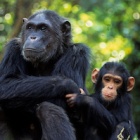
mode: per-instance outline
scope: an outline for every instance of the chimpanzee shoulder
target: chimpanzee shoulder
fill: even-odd
[[[6,54],[9,55],[13,55],[13,51],[14,52],[18,51],[16,52],[20,51],[21,45],[21,38],[15,38],[11,39],[6,45],[5,44],[6,50],[5,56]]]
[[[84,87],[86,75],[88,71],[89,67],[90,51],[90,49],[85,45],[81,43],[77,43],[72,45],[66,50],[64,55],[59,60],[55,66],[55,67],[52,73],[53,75],[60,74],[70,78],[74,80],[80,87]]]
[[[0,71],[0,75],[3,75],[1,76],[5,75],[16,74],[18,75],[19,71],[18,73],[19,70],[17,69],[26,62],[25,61],[22,56],[21,53],[21,39],[19,38],[15,38],[11,40],[6,44],[5,49],[6,49],[2,62],[1,60]]]

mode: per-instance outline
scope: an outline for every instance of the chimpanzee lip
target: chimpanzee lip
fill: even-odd
[[[26,52],[27,52],[27,51],[39,53],[45,51],[43,50],[39,50],[31,48],[27,48],[23,50]]]

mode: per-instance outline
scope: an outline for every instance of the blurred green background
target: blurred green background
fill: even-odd
[[[121,61],[125,63],[131,74],[133,76],[136,78],[136,84],[134,89],[132,93],[133,95],[133,115],[135,123],[137,130],[138,137],[140,138],[140,91],[140,37],[140,0],[107,0],[109,1],[101,0],[71,0],[67,1],[63,0],[27,0],[0,0],[0,59],[2,58],[4,51],[4,46],[7,41],[14,37],[18,36],[21,29],[22,22],[22,18],[28,17],[33,13],[41,9],[47,9],[56,11],[59,14],[69,19],[72,25],[72,29],[73,39],[74,42],[81,42],[89,46],[91,49],[92,54],[91,65],[87,78],[87,87],[91,94],[93,92],[92,85],[90,77],[91,71],[94,67],[100,68],[104,62],[114,60]]]

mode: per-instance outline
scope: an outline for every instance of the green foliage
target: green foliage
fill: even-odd
[[[140,73],[140,65],[139,67],[140,58],[140,4],[139,0],[110,0],[106,1],[102,0],[78,0],[80,1],[75,0],[71,0],[67,1],[63,0],[57,0],[53,1],[49,0],[33,0],[33,6],[32,13],[40,9],[47,9],[54,10],[63,16],[68,18],[72,25],[73,42],[82,42],[90,47],[91,51],[91,66],[87,78],[87,86],[90,92],[93,92],[90,76],[92,69],[96,67],[100,68],[104,62],[109,61],[115,60],[120,61],[124,61],[128,67],[132,75],[136,77],[139,77]],[[14,17],[15,3],[19,0],[1,0],[0,9],[0,50],[2,53],[3,46],[7,40],[8,36],[12,31],[12,26],[14,22]],[[134,117],[137,124],[140,124],[139,118],[138,116],[140,115],[139,90],[140,79],[138,78],[136,79],[136,84],[133,95],[134,95]]]

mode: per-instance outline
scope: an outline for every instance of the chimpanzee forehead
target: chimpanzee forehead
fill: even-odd
[[[36,15],[30,19],[29,18],[29,22],[32,22],[37,25],[41,23],[48,24],[46,25],[52,26],[51,22],[49,22],[51,21],[47,19],[43,13],[40,13]]]
[[[121,81],[122,77],[120,75],[113,73],[107,73],[102,77],[108,77],[116,79],[120,79]]]
[[[119,76],[121,77],[121,73],[119,71],[111,70],[110,71],[106,71],[105,74],[109,74]]]

